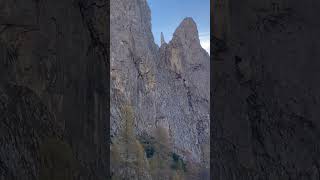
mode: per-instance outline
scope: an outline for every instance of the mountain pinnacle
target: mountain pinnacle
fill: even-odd
[[[200,46],[199,34],[198,33],[197,26],[195,22],[192,18],[188,17],[182,21],[176,30],[173,35],[173,39],[178,39],[183,40],[186,44],[194,43],[198,44]]]
[[[161,31],[161,45],[165,43],[166,43],[164,39],[163,33]]]

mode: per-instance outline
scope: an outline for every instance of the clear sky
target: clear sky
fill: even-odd
[[[152,18],[152,30],[156,44],[160,45],[160,35],[162,31],[166,42],[170,41],[175,30],[185,17],[192,17],[197,24],[200,39],[202,47],[208,51],[209,54],[210,48],[210,0],[147,0],[151,10]]]

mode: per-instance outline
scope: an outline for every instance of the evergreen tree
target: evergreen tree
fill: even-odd
[[[150,163],[152,174],[155,179],[168,179],[168,177],[172,176],[172,172],[170,168],[170,163],[171,159],[170,158],[170,153],[172,149],[172,146],[170,141],[168,132],[165,128],[160,127],[156,129],[155,128],[155,133],[154,131],[156,143],[155,144],[155,156],[151,159],[151,163]]]
[[[134,114],[132,106],[126,105],[121,108],[121,117],[123,124],[122,128],[119,135],[114,142],[114,143],[111,153],[116,157],[111,157],[112,163],[113,168],[115,172],[120,169],[124,172],[115,173],[114,177],[119,176],[119,173],[122,178],[142,177],[144,174],[148,164],[145,158],[144,151],[143,147],[139,141],[138,141],[134,132]]]

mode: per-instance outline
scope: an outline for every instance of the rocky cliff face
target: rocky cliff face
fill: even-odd
[[[109,103],[108,72],[110,62],[111,80],[111,134],[116,137],[124,123],[121,108],[129,103],[133,108],[136,135],[146,133],[151,135],[156,127],[164,127],[169,133],[174,145],[173,150],[185,158],[189,157],[192,161],[204,164],[204,152],[202,145],[208,143],[208,90],[202,87],[203,83],[208,83],[208,66],[209,56],[200,46],[195,23],[190,19],[186,19],[177,30],[173,40],[160,48],[154,43],[151,31],[150,11],[145,0],[112,0],[110,9],[111,33],[108,25],[109,15],[108,2],[103,0],[82,0],[28,1],[0,1],[0,143],[0,179],[60,179],[108,179],[107,163],[109,164],[107,127]],[[111,52],[109,54],[108,43],[110,43]],[[151,176],[145,173],[146,180]],[[109,32],[112,38],[109,42]],[[178,159],[176,154],[173,159]]]
[[[209,68],[210,63],[208,53],[201,47],[195,22],[190,18],[185,18],[175,32],[171,41],[167,44],[163,44],[160,48],[160,59],[157,63],[157,95],[156,108],[157,106],[156,118],[157,122],[162,123],[171,133],[175,143],[178,152],[186,156],[184,153],[191,153],[189,157],[198,162],[202,162],[203,149],[202,145],[209,145],[209,95],[210,91],[209,76],[210,69]],[[190,152],[185,152],[187,150]]]
[[[109,41],[108,12],[107,1],[90,0],[68,1],[64,0],[46,1],[30,1],[18,0],[16,1],[0,1],[0,8],[0,120],[0,179],[23,179],[27,180],[48,179],[105,179],[109,173],[107,167],[109,156],[107,152],[108,144],[105,140],[109,137],[106,133],[108,114],[109,95],[108,82],[108,53],[107,45]]]
[[[214,124],[211,130],[212,140],[212,172],[215,179],[280,179],[284,180],[295,179],[319,179],[319,161],[320,157],[319,144],[319,85],[318,81],[319,73],[319,51],[320,45],[317,39],[319,32],[319,23],[315,22],[314,17],[319,17],[318,9],[320,5],[318,1],[266,1],[262,0],[241,2],[234,0],[221,1],[213,3],[214,33],[214,41],[212,45],[214,49],[212,71],[214,75],[213,80],[214,117],[212,123]]]
[[[153,41],[153,36],[151,30],[151,19],[150,10],[145,0],[135,0],[119,1],[115,0],[111,2],[111,19],[111,40],[110,44],[111,54],[111,123],[111,134],[113,135],[118,132],[122,122],[121,119],[120,108],[125,104],[134,105],[135,110],[136,124],[137,130],[148,129],[145,127],[153,127],[155,120],[155,83],[156,61],[158,52],[157,47]]]
[[[121,116],[121,107],[126,104],[130,104],[134,109],[136,135],[140,135],[146,133],[152,136],[155,129],[159,127],[166,129],[173,143],[173,151],[181,155],[184,159],[195,163],[199,163],[208,168],[209,129],[209,54],[201,47],[197,28],[195,22],[190,18],[184,19],[174,34],[173,39],[168,43],[163,42],[160,48],[154,43],[153,36],[151,31],[150,10],[147,4],[146,0],[115,0],[111,2],[111,79],[111,134],[115,137],[117,137],[125,122]]]

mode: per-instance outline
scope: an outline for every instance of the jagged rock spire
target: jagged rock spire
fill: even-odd
[[[186,44],[195,43],[199,45],[200,46],[199,34],[198,33],[197,26],[195,22],[191,17],[188,17],[184,19],[177,28],[173,35],[173,39],[179,39],[183,40]]]
[[[164,39],[163,33],[161,31],[161,45],[165,43],[166,43]]]

